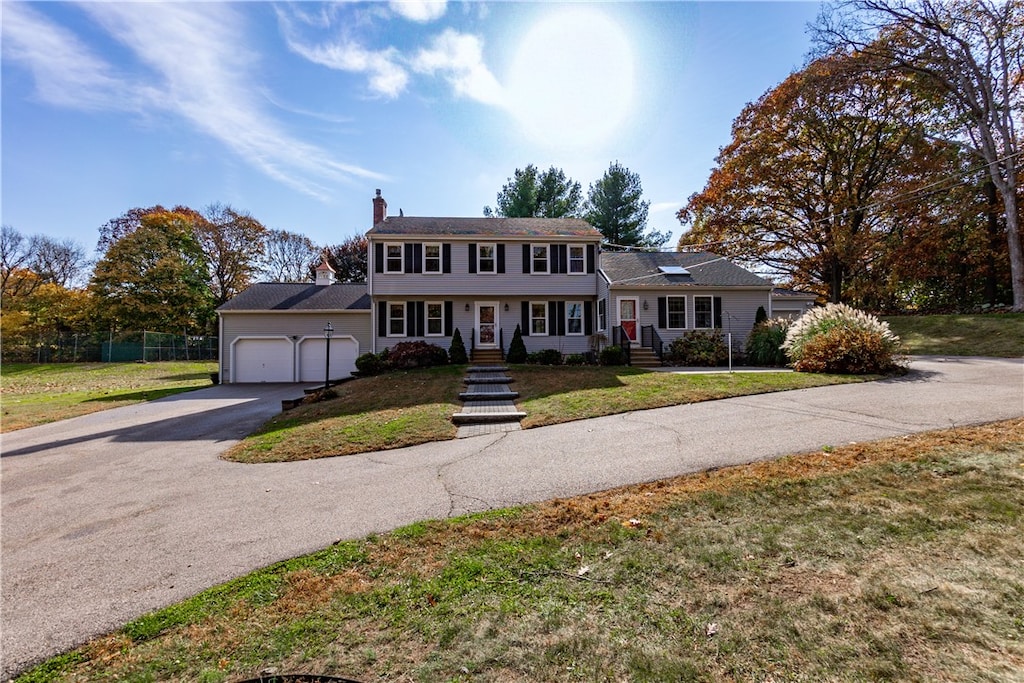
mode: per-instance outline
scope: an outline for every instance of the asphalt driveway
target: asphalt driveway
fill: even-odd
[[[218,455],[279,408],[281,399],[297,396],[296,387],[220,386],[3,435],[0,464],[2,531],[2,671],[5,678],[34,662],[117,628],[135,617],[267,564],[322,548],[339,539],[355,538],[412,522],[573,495],[850,442],[1024,416],[1024,361],[1018,359],[918,358],[907,377],[872,383],[827,387],[636,412],[542,428],[425,445],[358,456],[291,463],[244,465],[219,460]]]

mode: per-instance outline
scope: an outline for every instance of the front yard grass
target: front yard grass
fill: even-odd
[[[234,461],[251,463],[292,461],[383,450],[454,438],[457,431],[450,418],[463,405],[458,398],[466,366],[450,366],[360,378],[337,386],[338,398],[299,407],[268,420],[258,431],[229,450],[223,457]],[[784,372],[691,375],[653,372],[627,367],[550,367],[517,365],[510,368],[511,387],[522,394],[517,403],[527,414],[522,427],[537,427],[587,418],[728,397],[860,381],[876,378]]]
[[[25,673],[18,681],[160,680],[221,682],[258,676],[261,671],[320,673],[371,681],[969,681],[1019,681],[1024,661],[1024,431],[1024,418],[1006,422],[861,443],[568,499],[443,521],[423,522],[388,533],[336,544],[312,555],[276,564],[154,613]]]
[[[155,363],[113,363],[3,364],[0,368],[0,399],[2,403],[2,418],[0,431],[10,431],[117,407],[156,399],[211,384],[210,374],[217,371],[217,362],[182,362],[167,361]]]
[[[1011,358],[1024,356],[1024,313],[990,313],[975,315],[947,315],[891,316],[881,318],[888,322],[892,331],[901,337],[906,353],[918,355],[982,356]]]

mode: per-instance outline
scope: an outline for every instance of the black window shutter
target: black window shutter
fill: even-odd
[[[442,269],[443,273],[447,274],[451,273],[451,245],[446,243],[442,245]]]
[[[658,297],[658,325],[659,329],[666,329],[668,325],[667,297]]]
[[[589,301],[584,301],[584,334],[589,336],[594,333],[593,314],[593,302]]]
[[[530,308],[530,303],[524,300],[521,304],[522,321],[521,332],[523,336],[529,336],[531,331]]]
[[[406,324],[405,337],[416,336],[416,313],[415,302],[406,302]]]
[[[496,263],[497,273],[501,274],[505,273],[505,244],[498,244],[497,247],[497,265]]]
[[[713,308],[714,328],[722,328],[722,297],[713,297]]]
[[[452,301],[444,301],[444,335],[449,337],[453,335],[453,320],[454,306]]]
[[[565,302],[559,301],[557,304],[557,311],[558,327],[557,334],[563,337],[566,333],[566,317]]]
[[[377,242],[374,246],[374,271],[377,273],[384,273],[384,243]]]
[[[469,253],[469,273],[473,274],[477,272],[477,246],[474,242],[468,245]]]
[[[531,247],[529,244],[525,244],[522,246],[523,258],[523,274],[530,274],[532,268],[531,251]]]
[[[558,302],[552,301],[548,303],[548,326],[547,333],[550,335],[557,335],[558,322],[557,303]]]
[[[568,246],[564,244],[554,246],[558,254],[558,265],[557,272],[561,274],[566,274],[568,271]]]
[[[408,272],[418,273],[422,273],[423,259],[423,243],[414,243],[412,246],[413,255],[412,260],[412,269]]]
[[[596,251],[594,245],[591,244],[586,246],[586,255],[587,261],[586,272],[593,275],[596,271]]]
[[[421,337],[425,335],[425,302],[420,301],[413,304],[416,312],[416,327],[415,336]]]
[[[378,337],[386,337],[388,331],[387,308],[386,302],[378,302]]]

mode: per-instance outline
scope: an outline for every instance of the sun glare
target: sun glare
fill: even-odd
[[[527,136],[536,143],[555,148],[582,148],[598,146],[607,141],[628,117],[632,108],[635,86],[633,51],[625,33],[603,12],[585,8],[570,8],[547,15],[531,27],[518,46],[507,82],[510,109]]]

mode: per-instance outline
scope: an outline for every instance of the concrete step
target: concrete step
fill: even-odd
[[[484,392],[478,391],[469,391],[460,393],[459,396],[462,401],[508,400],[512,401],[520,397],[518,392],[503,389],[499,391]],[[488,387],[501,388],[501,385],[475,385],[474,388],[486,388]]]
[[[513,382],[511,378],[501,373],[477,373],[464,377],[463,382],[468,385],[481,384],[509,384]]]
[[[467,368],[467,372],[472,373],[484,373],[507,372],[509,368],[506,366],[498,364],[500,365],[475,365]]]
[[[514,422],[517,423],[526,416],[526,412],[511,410],[513,411],[477,412],[463,412],[452,414],[452,422],[457,425],[481,424]]]

